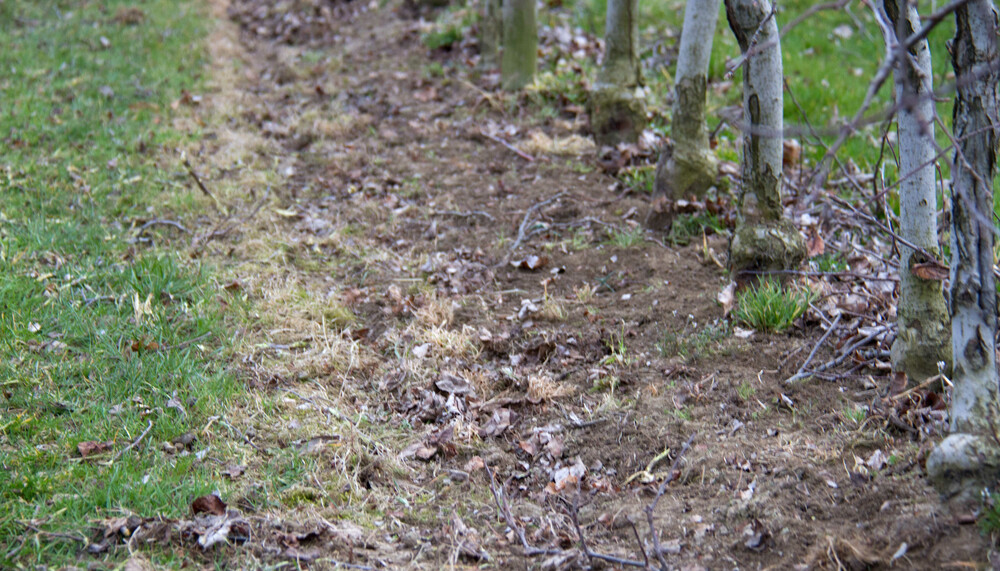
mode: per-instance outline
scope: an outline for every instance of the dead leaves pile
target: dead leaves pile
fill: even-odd
[[[196,546],[202,551],[221,549],[228,545],[246,545],[256,556],[272,559],[309,561],[328,551],[331,545],[351,554],[354,550],[371,547],[361,528],[352,523],[344,521],[333,523],[323,520],[291,524],[256,517],[246,518],[240,511],[229,506],[216,494],[197,497],[191,504],[191,515],[186,518],[143,517],[132,515],[108,519],[100,522],[98,536],[86,549],[90,554],[100,554],[128,545],[131,549],[141,545],[163,545],[178,544]]]
[[[289,2],[277,2],[254,0],[237,0],[230,5],[229,16],[245,30],[254,35],[263,39],[270,39],[293,45],[306,45],[331,40],[338,26],[338,20],[355,14],[364,7],[362,2],[353,3],[348,0],[293,0]]]

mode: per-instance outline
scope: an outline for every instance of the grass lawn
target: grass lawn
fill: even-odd
[[[221,487],[219,459],[207,429],[240,389],[225,371],[225,322],[219,289],[207,272],[154,245],[166,238],[191,239],[173,227],[157,224],[140,233],[137,228],[149,220],[148,206],[162,199],[171,177],[156,164],[163,150],[184,140],[169,128],[173,103],[199,84],[206,16],[193,2],[173,0],[29,1],[0,2],[0,149],[0,438],[0,567],[75,563],[102,519],[133,514],[173,517],[188,513],[191,500]],[[161,445],[188,432],[196,436],[187,453],[166,453]]]

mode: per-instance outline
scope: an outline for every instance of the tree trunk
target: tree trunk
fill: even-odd
[[[500,53],[502,33],[502,0],[481,0],[480,29],[479,45],[481,58],[480,63],[484,68],[495,68],[499,60],[498,57]]]
[[[646,124],[646,111],[644,98],[637,90],[642,82],[640,62],[638,56],[638,0],[608,0],[607,8],[604,58],[589,103],[592,130],[599,145],[615,145],[621,142],[636,142]]]
[[[756,49],[761,51],[746,58],[743,70],[743,85],[744,91],[742,179],[738,197],[738,222],[730,248],[730,265],[737,280],[746,280],[748,272],[795,268],[805,259],[804,240],[792,223],[784,217],[781,200],[783,105],[782,60],[777,26],[769,0],[725,0],[727,19],[744,55],[750,47],[751,39],[756,36]]]
[[[997,46],[997,14],[991,0],[973,0],[956,10],[956,35],[950,47],[957,80],[957,90],[954,108],[954,134],[958,144],[952,168],[952,233],[951,296],[953,371],[953,387],[950,415],[951,435],[934,450],[927,461],[927,470],[938,489],[949,496],[972,501],[984,486],[992,486],[1000,476],[995,425],[1000,406],[996,365],[997,296],[993,271],[994,249],[992,184],[994,180],[1000,128],[998,86],[1000,57]]]
[[[503,43],[501,66],[501,81],[504,89],[514,91],[520,89],[533,82],[537,64],[538,37],[536,21],[536,11],[535,0],[503,0],[503,21],[502,25]]]
[[[709,62],[721,0],[688,0],[680,42],[675,81],[675,95],[672,117],[672,148],[663,152],[657,165],[653,206],[647,220],[647,227],[668,231],[673,219],[672,202],[692,196],[703,198],[707,190],[715,184],[717,173],[717,161],[709,146],[705,117],[705,109]]]
[[[907,55],[909,62],[896,61],[894,72],[898,110],[897,121],[901,181],[900,188],[900,233],[903,238],[936,258],[940,257],[937,235],[936,215],[934,127],[935,109],[932,94],[932,74],[930,49],[925,39],[914,46]],[[915,265],[934,261],[906,246],[900,246],[900,298],[897,310],[897,336],[892,348],[893,370],[905,372],[911,381],[920,382],[938,373],[938,362],[951,363],[948,317],[941,281],[920,279],[912,270]],[[883,7],[895,31],[897,44],[921,28],[919,16],[915,6],[906,0],[884,0]]]

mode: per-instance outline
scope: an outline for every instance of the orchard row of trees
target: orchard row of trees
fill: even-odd
[[[942,362],[953,378],[950,436],[928,458],[927,469],[944,494],[967,499],[1000,476],[1000,432],[993,421],[1000,409],[996,356],[997,298],[994,270],[993,186],[1000,122],[998,100],[998,18],[992,0],[956,0],[922,19],[915,2],[906,0],[869,0],[870,7],[882,33],[886,54],[868,89],[863,106],[843,129],[817,168],[812,186],[822,188],[829,162],[846,139],[858,129],[881,86],[893,76],[900,170],[900,290],[896,340],[892,347],[893,368],[917,382],[936,375]],[[796,268],[805,258],[804,242],[782,207],[783,82],[781,45],[774,7],[769,0],[725,0],[725,14],[742,52],[738,64],[743,67],[742,179],[737,196],[737,224],[730,246],[730,267],[736,277]],[[710,54],[721,0],[688,0],[678,53],[672,121],[672,146],[659,157],[656,186],[663,194],[654,200],[649,220],[657,224],[669,223],[672,200],[703,196],[716,183],[717,162],[709,147],[705,109]],[[638,47],[638,0],[607,0],[605,54],[587,105],[596,142],[608,145],[635,140],[646,125]],[[949,47],[956,78],[952,142],[950,303],[946,303],[942,282],[919,269],[940,264],[934,179],[935,161],[942,153],[935,141],[935,108],[928,32],[953,15],[956,31]],[[486,65],[500,65],[503,89],[519,90],[532,82],[537,65],[536,0],[482,0],[481,51]]]

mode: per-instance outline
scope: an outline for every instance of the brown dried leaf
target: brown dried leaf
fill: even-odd
[[[813,258],[811,257],[822,255],[825,250],[825,244],[823,239],[819,232],[819,228],[813,225],[810,229],[810,235],[807,241],[807,258]]]
[[[84,441],[86,442],[81,442],[77,445],[77,449],[81,457],[85,458],[105,452],[111,447],[113,443],[109,441],[104,442],[94,441]]]
[[[192,512],[195,514],[204,513],[215,515],[225,515],[227,506],[217,495],[211,494],[210,495],[202,496],[194,500],[191,505]]]

